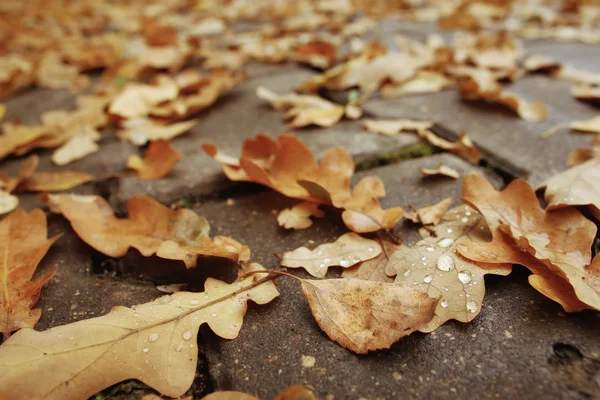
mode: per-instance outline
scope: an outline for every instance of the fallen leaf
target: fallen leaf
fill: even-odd
[[[420,171],[425,177],[434,176],[444,176],[449,177],[453,179],[459,179],[460,177],[459,172],[452,168],[445,165],[441,165],[434,169],[425,168],[421,168]]]
[[[285,110],[284,119],[289,121],[289,128],[295,128],[304,127],[312,124],[323,127],[329,127],[334,125],[338,122],[345,116],[350,119],[356,119],[360,117],[363,112],[357,107],[352,105],[348,105],[344,107],[336,104],[317,96],[309,95],[300,95],[293,93],[282,95],[278,95],[262,86],[257,88],[256,93],[258,98],[270,102],[273,107],[278,110]]]
[[[0,136],[0,159],[1,159],[14,152],[21,147],[32,142],[47,133],[47,127],[39,125],[33,126],[26,126],[9,123],[3,123],[2,128],[4,134]]]
[[[386,240],[379,240],[382,250],[382,252],[376,257],[359,263],[351,267],[343,269],[342,278],[353,278],[374,281],[392,283],[394,279],[386,275],[385,270],[387,264],[390,256],[396,251],[406,247]]]
[[[381,208],[378,198],[385,196],[385,189],[380,179],[376,177],[364,177],[350,192],[350,181],[354,171],[354,161],[342,148],[334,148],[328,151],[319,164],[312,153],[295,135],[280,135],[276,141],[265,135],[259,135],[253,139],[248,139],[244,142],[241,159],[237,159],[220,153],[214,145],[205,144],[201,147],[210,156],[221,162],[226,176],[233,181],[247,181],[259,183],[269,187],[289,197],[321,204],[329,204],[344,210],[342,217],[347,226],[356,232],[362,233],[392,228],[403,215],[401,208],[396,207],[385,210]]]
[[[452,152],[474,163],[479,163],[482,157],[480,151],[475,146],[471,140],[465,132],[461,132],[459,139],[455,142],[451,142],[444,139],[435,134],[433,131],[426,129],[418,132],[419,135],[425,139],[431,144],[442,149]]]
[[[450,206],[452,202],[452,197],[449,197],[435,204],[421,208],[417,209],[416,212],[419,222],[425,225],[437,225],[441,220]]]
[[[94,176],[88,173],[73,171],[60,171],[58,172],[36,172],[31,176],[20,183],[17,190],[21,191],[38,192],[54,192],[67,190],[93,180]]]
[[[79,133],[69,139],[60,147],[53,152],[52,157],[53,163],[60,166],[66,165],[76,160],[81,159],[90,154],[97,152],[100,149],[97,143],[100,139],[100,135],[93,127],[86,125]]]
[[[431,332],[449,320],[454,319],[463,322],[468,322],[475,318],[481,309],[485,293],[484,274],[508,275],[511,270],[511,264],[501,264],[495,265],[473,262],[456,253],[457,246],[464,241],[485,242],[491,237],[482,215],[467,206],[458,206],[444,214],[444,222],[430,229],[438,236],[427,236],[412,247],[401,249],[391,255],[386,270],[387,275],[396,275],[395,283],[409,286],[439,300],[433,319],[419,329],[424,332]]]
[[[38,321],[41,315],[41,309],[33,309],[39,298],[42,286],[55,274],[56,270],[52,269],[36,280],[31,280],[39,263],[50,247],[61,235],[48,239],[47,234],[46,216],[42,210],[35,209],[28,213],[20,208],[0,221],[0,241],[2,245],[2,264],[0,278],[0,331],[3,335],[3,340],[8,339],[12,332],[24,328],[32,328]]]
[[[161,76],[158,80],[156,85],[149,85],[138,83],[133,83],[127,84],[119,95],[110,104],[108,110],[109,113],[125,119],[138,118],[142,118],[147,116],[154,106],[166,101],[175,99],[179,91],[178,87],[174,80],[166,76]]]
[[[487,70],[479,70],[467,79],[458,82],[459,89],[462,96],[467,99],[474,100],[489,100],[497,102],[506,106],[515,111],[522,119],[530,121],[537,121],[544,120],[547,116],[547,110],[543,103],[539,101],[530,103],[520,98],[513,93],[504,91],[502,87]]]
[[[600,116],[598,116],[587,120],[583,120],[573,121],[569,123],[569,127],[574,130],[582,132],[586,132],[600,134]]]
[[[0,189],[0,215],[8,213],[14,210],[18,207],[19,203],[19,197],[15,196],[4,190]]]
[[[299,62],[305,63],[320,68],[328,68],[335,62],[337,54],[337,46],[329,41],[318,39],[314,39],[296,46],[292,50],[292,58]]]
[[[537,72],[552,73],[562,68],[562,64],[550,57],[540,54],[532,54],[525,59],[523,63],[524,68],[528,72]]]
[[[155,254],[162,258],[183,261],[188,268],[194,267],[199,256],[210,256],[227,258],[237,262],[239,255],[238,249],[231,245],[222,243],[209,237],[210,226],[205,218],[188,209],[173,210],[160,204],[150,197],[138,196],[131,198],[128,202],[129,219],[116,218],[108,202],[98,196],[58,195],[48,195],[47,201],[52,211],[63,214],[70,222],[75,231],[86,243],[102,253],[112,257],[123,257],[131,246],[136,249],[146,258]]]
[[[421,121],[406,119],[380,120],[372,120],[368,119],[363,121],[363,126],[367,131],[382,134],[388,136],[395,136],[400,133],[411,132],[416,132],[430,128],[434,125],[433,121]]]
[[[320,204],[308,202],[303,202],[295,205],[290,208],[285,209],[280,212],[277,219],[279,225],[287,229],[297,229],[295,230],[305,229],[311,226],[313,222],[310,217],[322,218],[325,214],[323,211],[318,209],[319,205]]]
[[[290,268],[303,268],[311,275],[317,277],[324,277],[327,273],[330,266],[339,266],[343,268],[348,268],[360,262],[377,257],[382,251],[381,246],[375,241],[361,237],[355,233],[346,233],[338,238],[335,242],[322,244],[317,247],[313,250],[303,247],[290,251],[284,253],[281,260],[281,265]]]
[[[15,178],[11,178],[4,174],[5,173],[0,173],[0,178],[1,188],[10,193],[14,191],[18,188],[21,183],[33,175],[38,166],[39,162],[39,157],[36,155],[31,155],[24,161],[20,164],[18,176]]]
[[[139,178],[146,180],[159,179],[165,177],[171,170],[181,157],[181,154],[171,147],[168,141],[160,139],[151,142],[146,151],[143,159],[136,155],[130,156],[127,160],[127,167],[138,172]]]
[[[579,100],[585,101],[594,104],[600,104],[600,86],[579,85],[571,88],[571,95]]]
[[[590,287],[588,282],[593,282],[594,278],[589,267],[591,263],[591,248],[596,232],[596,225],[574,208],[563,208],[547,212],[541,209],[534,191],[524,180],[514,180],[504,191],[498,192],[482,177],[473,174],[466,177],[463,186],[463,200],[477,208],[484,216],[492,232],[493,241],[485,243],[463,243],[457,248],[460,254],[472,260],[491,263],[516,263],[524,265],[540,278],[530,278],[530,283],[543,294],[560,303],[568,311],[577,311],[589,307],[597,309],[600,307],[600,297],[597,289]]]
[[[293,385],[280,392],[273,400],[316,400],[316,398],[310,390],[300,385]],[[216,391],[202,398],[201,400],[260,400],[256,397],[242,392],[232,391]]]
[[[192,120],[165,125],[149,119],[141,118],[139,119],[131,119],[124,122],[122,126],[123,128],[118,131],[118,136],[129,141],[133,144],[139,146],[145,145],[149,141],[160,140],[158,139],[170,140],[188,131],[199,122],[196,120]]]
[[[326,280],[302,280],[302,288],[312,313],[322,330],[334,341],[338,342],[341,346],[359,354],[365,354],[370,351],[389,348],[393,343],[426,325],[433,317],[437,301],[423,293],[406,286],[391,283],[377,282],[358,279],[328,279]]]
[[[0,121],[2,120],[6,112],[6,105],[0,103]]]
[[[89,77],[85,75],[80,75],[77,67],[65,63],[59,53],[51,51],[44,54],[37,69],[36,80],[38,86],[53,89],[84,89],[89,83]]]
[[[407,81],[400,83],[384,83],[380,89],[381,97],[388,98],[392,98],[416,94],[436,93],[454,85],[453,81],[449,79],[443,74],[437,72],[427,71],[418,71],[416,76]]]
[[[548,210],[552,210],[565,207],[576,206],[590,206],[594,215],[600,216],[600,159],[593,159],[553,176],[544,183],[541,187],[545,187],[544,197],[548,205]]]
[[[115,307],[106,315],[61,326],[40,332],[30,329],[24,329],[14,335],[0,347],[0,397],[14,399],[84,399],[111,385],[129,379],[138,379],[164,395],[174,397],[182,395],[189,389],[195,377],[198,351],[196,336],[201,324],[207,323],[218,336],[228,339],[236,338],[241,328],[249,300],[259,304],[266,304],[279,295],[273,283],[255,275],[238,279],[232,285],[209,277],[205,283],[205,293],[182,292],[158,298],[152,302],[131,307]],[[32,379],[41,376],[45,377],[39,384],[31,385]],[[255,271],[263,268],[257,264],[251,264],[248,268]]]
[[[219,392],[214,392],[204,397],[200,400],[260,400],[256,397],[242,392],[234,391],[217,391]]]
[[[581,85],[600,86],[600,73],[582,70],[568,65],[564,65],[553,74],[556,78]]]

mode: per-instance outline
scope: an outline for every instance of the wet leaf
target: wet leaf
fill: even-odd
[[[0,397],[5,398],[49,399],[86,398],[111,385],[129,379],[138,379],[164,395],[174,397],[183,395],[191,385],[195,377],[198,352],[196,336],[200,326],[206,322],[218,336],[228,339],[236,338],[241,328],[249,300],[259,304],[265,304],[277,297],[279,293],[272,282],[261,280],[257,274],[229,284],[209,277],[205,283],[205,293],[180,292],[170,296],[163,296],[151,302],[131,307],[115,307],[106,315],[61,326],[40,332],[30,329],[21,330],[0,347]],[[263,269],[259,264],[252,264],[246,269],[254,270]],[[46,377],[35,385],[31,385],[32,380],[40,376]]]
[[[2,260],[0,266],[0,332],[5,340],[15,331],[24,328],[32,328],[38,321],[41,315],[41,309],[33,309],[39,298],[41,287],[56,273],[54,268],[35,280],[31,280],[39,263],[50,247],[61,235],[48,239],[47,232],[46,217],[42,210],[35,209],[28,213],[23,210],[19,209],[9,215],[0,222],[0,237]]]
[[[354,233],[346,233],[338,238],[335,242],[322,244],[317,247],[313,250],[303,247],[290,251],[284,253],[281,260],[281,265],[290,268],[303,268],[313,276],[318,277],[324,277],[327,273],[330,266],[339,266],[343,268],[348,268],[360,262],[377,257],[383,251],[378,242],[364,238]]]
[[[243,248],[247,252],[247,247],[241,245],[232,239],[217,236],[213,240],[209,236],[210,226],[205,218],[187,209],[173,210],[160,204],[150,197],[138,196],[131,198],[128,202],[129,217],[125,219],[117,218],[108,203],[99,196],[60,195],[49,195],[47,199],[52,211],[63,214],[70,222],[75,231],[86,243],[102,253],[112,257],[123,257],[130,247],[137,249],[142,255],[148,257],[155,254],[162,258],[183,261],[188,268],[194,267],[201,256],[210,256],[226,258],[237,261]],[[234,243],[223,242],[223,238]]]
[[[392,283],[394,279],[386,275],[385,270],[387,264],[390,256],[396,251],[406,247],[402,245],[393,243],[387,240],[378,240],[382,248],[382,252],[376,257],[359,263],[351,267],[343,269],[342,278],[353,278],[374,281]]]
[[[140,179],[148,180],[164,178],[181,158],[181,154],[174,149],[167,141],[160,139],[151,142],[145,154],[143,159],[136,155],[130,156],[127,160],[127,167],[137,171]]]
[[[302,289],[308,302],[314,317],[321,328],[330,338],[346,348],[356,353],[365,354],[370,351],[388,348],[399,339],[419,329],[430,321],[433,316],[437,301],[423,293],[406,286],[391,283],[377,282],[358,279],[330,279],[326,280],[302,280]]]
[[[323,211],[318,209],[319,205],[320,204],[308,202],[303,202],[283,210],[279,214],[277,220],[279,225],[287,229],[297,229],[295,230],[305,229],[311,226],[313,222],[310,217],[322,218],[325,214]]]
[[[481,309],[485,293],[484,274],[508,275],[511,270],[511,264],[501,264],[495,265],[472,262],[456,253],[457,245],[464,241],[485,242],[489,240],[490,234],[482,215],[467,206],[460,206],[452,209],[444,215],[444,221],[431,229],[437,236],[426,237],[411,247],[401,249],[391,255],[386,270],[387,275],[396,275],[395,283],[409,286],[439,300],[433,319],[427,324],[419,329],[424,332],[431,332],[449,320],[453,319],[463,322],[468,322],[475,318]]]
[[[540,277],[530,277],[529,282],[540,292],[563,305],[566,311],[576,311],[589,307],[598,309],[600,302],[597,290],[589,285],[593,283],[595,270],[590,268],[591,260],[591,249],[596,232],[596,225],[587,219],[575,208],[563,208],[547,212],[541,209],[534,191],[524,180],[514,180],[507,188],[500,192],[496,191],[484,178],[472,174],[465,178],[463,189],[463,200],[477,208],[484,216],[492,231],[492,241],[485,243],[463,243],[457,248],[461,255],[478,262],[499,263],[516,263],[524,265]]]

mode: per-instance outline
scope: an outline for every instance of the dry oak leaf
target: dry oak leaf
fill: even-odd
[[[320,327],[333,341],[358,354],[365,354],[372,350],[386,349],[401,338],[426,325],[433,317],[437,301],[426,294],[402,285],[351,278],[349,279],[302,280],[302,288],[312,313]]]
[[[439,92],[446,88],[453,86],[454,82],[441,73],[429,71],[419,71],[414,77],[407,81],[400,83],[384,83],[380,89],[381,97],[388,98],[392,98],[416,94],[435,93]]]
[[[498,193],[483,177],[472,174],[465,178],[463,186],[463,201],[477,208],[484,216],[492,232],[493,241],[485,243],[463,243],[457,248],[461,254],[471,260],[492,263],[517,263],[525,266],[538,276],[530,277],[529,282],[540,292],[563,305],[566,311],[576,311],[586,308],[600,308],[600,299],[597,289],[590,287],[588,283],[593,277],[594,270],[589,267],[591,260],[591,248],[596,232],[596,225],[574,208],[564,208],[546,212],[541,209],[534,191],[524,180],[514,180],[507,188]]]
[[[416,223],[420,223],[424,225],[437,225],[441,221],[452,202],[452,197],[448,197],[435,204],[417,209],[412,213],[411,217],[406,216],[413,222]]]
[[[343,268],[348,268],[360,262],[374,258],[380,255],[382,249],[378,242],[364,238],[352,232],[340,236],[335,242],[322,244],[312,250],[305,247],[301,247],[292,251],[286,252],[282,255],[281,265],[290,268],[303,268],[311,275],[315,277],[324,277],[327,273],[330,266],[339,266]]]
[[[434,125],[433,121],[421,121],[406,119],[380,120],[372,120],[368,119],[363,121],[363,126],[368,132],[379,133],[388,136],[395,136],[400,133],[413,132],[429,129]]]
[[[28,213],[23,210],[19,209],[9,215],[0,222],[0,238],[2,259],[0,267],[0,332],[5,340],[15,331],[24,328],[32,328],[38,321],[41,315],[41,309],[33,309],[40,295],[41,288],[54,274],[56,270],[52,270],[35,280],[31,280],[39,263],[50,247],[61,235],[48,239],[46,217],[43,211],[39,209],[35,209]]]
[[[181,158],[181,154],[174,149],[167,141],[160,139],[151,142],[146,151],[143,159],[136,155],[130,156],[127,160],[127,167],[138,172],[139,178],[145,180],[159,179],[165,177],[171,170],[174,166]]]
[[[543,103],[539,101],[530,103],[520,98],[513,93],[504,91],[502,87],[496,80],[490,72],[486,70],[478,70],[467,79],[458,82],[460,92],[463,98],[474,100],[488,100],[497,102],[506,106],[515,111],[522,119],[530,121],[537,121],[544,120],[547,116],[547,110]]]
[[[344,117],[351,119],[357,119],[362,115],[362,111],[359,107],[351,105],[343,106],[333,103],[318,96],[312,95],[300,95],[293,93],[282,95],[278,95],[262,86],[257,88],[256,93],[259,98],[269,102],[277,110],[285,110],[284,119],[290,121],[288,127],[293,128],[305,127],[312,124],[323,127],[329,127],[334,125]]]
[[[430,333],[449,320],[453,319],[463,322],[468,322],[475,318],[481,309],[485,293],[484,274],[508,275],[511,271],[511,264],[494,265],[482,263],[474,263],[456,253],[457,245],[463,241],[486,242],[491,236],[482,215],[467,206],[458,206],[444,214],[444,222],[430,229],[438,236],[427,236],[412,247],[402,249],[391,255],[386,270],[387,275],[396,275],[395,283],[409,286],[426,293],[431,297],[439,299],[433,319],[419,330]],[[424,234],[429,231],[420,231]]]
[[[266,304],[279,295],[274,283],[253,275],[244,279],[240,278],[230,284],[209,277],[205,283],[205,293],[181,292],[130,308],[118,306],[103,316],[53,328],[40,332],[30,329],[21,330],[0,347],[0,398],[19,400],[52,399],[84,399],[111,385],[129,379],[138,379],[164,395],[174,397],[183,395],[191,385],[195,376],[198,350],[196,336],[201,324],[207,323],[218,336],[228,339],[236,338],[241,328],[249,300],[259,304]],[[255,271],[263,268],[256,263],[246,267]],[[39,384],[30,384],[37,379]]]
[[[116,96],[109,106],[108,112],[121,118],[129,119],[146,117],[153,107],[163,102],[175,99],[179,93],[179,89],[175,81],[167,76],[160,76],[157,81],[157,85],[149,85],[137,83],[133,83],[127,84],[120,94]]]
[[[569,123],[569,127],[574,130],[582,132],[586,132],[600,134],[600,115],[595,117],[587,120],[583,120],[573,121]]]
[[[213,239],[209,237],[210,226],[205,218],[187,209],[173,210],[146,196],[135,196],[128,201],[128,218],[122,219],[115,216],[109,204],[99,196],[66,195],[47,195],[47,201],[52,211],[63,214],[70,222],[75,231],[86,243],[102,253],[112,257],[123,257],[130,247],[137,249],[142,255],[148,257],[155,254],[162,258],[183,261],[188,268],[194,267],[199,256],[210,256],[227,258],[238,262],[242,248],[245,252],[248,248],[229,238],[222,239],[218,236]]]
[[[18,188],[21,183],[33,175],[38,166],[39,162],[39,157],[36,155],[31,155],[20,164],[18,174],[16,178],[9,177],[4,173],[0,171],[0,187],[4,190],[9,193],[14,191]]]
[[[100,149],[97,143],[101,137],[99,133],[92,126],[87,125],[78,133],[69,139],[60,147],[53,152],[52,157],[53,163],[60,166],[66,165],[76,160],[82,159],[88,155],[96,152]]]
[[[318,209],[319,205],[320,204],[308,202],[302,202],[281,211],[278,216],[277,220],[279,225],[287,229],[297,229],[295,230],[305,229],[312,226],[313,222],[310,217],[321,218],[326,214],[323,211]]]
[[[120,138],[125,139],[137,146],[142,146],[150,141],[162,139],[166,140],[170,140],[188,131],[198,123],[198,119],[165,125],[153,120],[144,118],[128,119],[122,124],[122,128],[117,133]]]
[[[541,187],[545,187],[544,197],[548,205],[548,210],[572,206],[581,206],[586,205],[590,206],[593,214],[599,219],[600,213],[600,159],[596,158],[573,167],[548,179]]]
[[[394,279],[386,275],[385,270],[387,264],[390,256],[395,252],[405,247],[405,246],[388,241],[380,238],[379,242],[382,248],[382,252],[376,257],[359,263],[351,267],[344,269],[342,273],[342,278],[352,278],[383,282],[392,283]]]
[[[474,163],[478,163],[481,159],[481,153],[475,146],[471,140],[465,132],[461,132],[459,139],[455,142],[451,142],[436,135],[433,131],[426,129],[418,132],[419,136],[420,136],[427,140],[430,144],[458,155]]]
[[[2,126],[3,135],[0,136],[0,159],[1,159],[14,152],[21,147],[26,145],[34,141],[47,133],[48,131],[47,127],[40,125],[30,126],[26,126],[9,123],[4,123]]]
[[[449,177],[453,179],[459,179],[460,177],[459,172],[452,168],[445,165],[441,165],[436,168],[421,168],[420,171],[424,177],[435,176],[442,176]]]
[[[600,86],[579,85],[571,88],[571,95],[579,100],[585,101],[594,104],[600,104]]]
[[[340,148],[334,148],[328,151],[319,164],[312,153],[297,137],[290,135],[280,135],[276,141],[265,135],[259,135],[255,138],[246,140],[243,145],[241,158],[237,159],[220,153],[213,144],[205,144],[201,147],[210,156],[220,162],[227,177],[232,180],[256,182],[269,187],[289,197],[322,204],[329,204],[344,210],[342,217],[347,226],[353,231],[361,233],[393,228],[396,223],[403,215],[402,209],[398,207],[383,210],[377,198],[385,196],[385,187],[378,177],[365,177],[354,188],[350,193],[350,181],[354,171],[354,163],[350,155]]]

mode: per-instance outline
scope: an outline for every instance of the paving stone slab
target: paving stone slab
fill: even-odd
[[[271,398],[282,388],[295,383],[313,386],[320,399],[385,399],[409,397],[419,399],[463,398],[470,396],[481,398],[507,398],[511,396],[522,398],[577,399],[582,397],[577,390],[570,390],[563,381],[554,379],[555,368],[548,364],[555,342],[571,343],[588,356],[598,357],[600,350],[597,336],[600,320],[595,313],[581,313],[565,316],[558,305],[547,299],[528,286],[525,269],[518,268],[508,277],[486,277],[487,295],[480,315],[470,324],[449,322],[431,335],[417,333],[403,339],[390,349],[359,357],[331,342],[319,328],[310,313],[297,282],[283,278],[277,280],[282,295],[269,305],[251,306],[239,337],[231,342],[219,339],[206,329],[202,331],[206,342],[210,370],[215,390],[242,390],[266,399]],[[235,198],[235,205],[226,206],[224,202],[207,202],[194,207],[195,212],[207,215],[216,233],[233,235],[253,249],[253,258],[269,268],[278,268],[278,261],[273,255],[305,245],[311,247],[336,238],[346,230],[335,215],[329,215],[307,230],[288,233],[276,225],[276,211],[294,202],[268,192],[259,195]],[[461,173],[476,171],[486,174],[497,185],[501,185],[500,179],[449,154],[443,154],[407,161],[365,172],[358,175],[377,174],[385,182],[388,194],[384,202],[387,206],[411,204],[417,207],[428,205],[452,195],[459,198],[461,182],[449,180],[431,181],[419,177],[418,168],[436,166],[442,163],[460,169]],[[418,239],[414,227],[404,226],[399,228],[409,245]],[[584,382],[583,391],[593,388],[593,378],[579,374],[576,378]],[[314,367],[302,367],[302,355],[316,358]],[[568,377],[571,372],[566,365],[561,371]],[[338,272],[330,272],[329,277],[336,277]],[[295,273],[307,278],[299,269]]]
[[[546,139],[540,137],[541,133],[559,124],[578,119],[594,117],[596,109],[582,104],[571,98],[566,84],[544,76],[531,76],[522,79],[510,86],[510,90],[522,95],[529,100],[542,99],[548,107],[549,115],[545,121],[535,122],[522,120],[516,114],[499,105],[487,102],[462,100],[457,90],[447,90],[436,94],[404,97],[393,99],[373,99],[364,104],[364,108],[371,114],[381,118],[399,118],[430,119],[448,130],[447,134],[449,139],[455,139],[461,131],[466,131],[475,143],[484,153],[485,157],[499,167],[518,176],[526,178],[534,185],[538,185],[554,174],[566,169],[566,160],[569,153],[576,148],[589,146],[589,136],[578,134],[569,134],[564,130]]]

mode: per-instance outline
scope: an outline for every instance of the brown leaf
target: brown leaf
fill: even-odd
[[[513,262],[522,264],[541,277],[530,279],[530,283],[544,294],[563,305],[567,311],[580,310],[587,307],[596,308],[600,307],[600,295],[589,295],[595,291],[588,285],[586,275],[590,274],[588,266],[591,262],[591,248],[596,232],[596,226],[573,208],[565,208],[546,212],[540,208],[535,192],[524,180],[514,180],[507,188],[500,192],[496,191],[484,178],[473,174],[466,177],[463,186],[463,201],[477,208],[484,216],[492,232],[493,240],[487,243],[464,243],[457,248],[462,255],[472,260],[493,263]]]
[[[348,268],[360,262],[377,257],[382,251],[381,246],[375,241],[364,238],[354,233],[346,233],[338,238],[335,242],[322,244],[313,250],[303,247],[290,251],[284,253],[281,260],[281,265],[290,268],[303,268],[313,276],[318,277],[324,277],[327,273],[330,266],[339,266],[343,268]]]
[[[300,385],[292,385],[277,395],[273,400],[316,400],[316,398],[310,390]],[[216,391],[202,398],[201,400],[258,400],[258,398],[254,396],[242,392],[232,391]]]
[[[540,54],[531,54],[524,60],[523,65],[527,72],[537,72],[552,73],[558,70],[562,67],[561,63],[550,57]]]
[[[391,283],[395,280],[387,276],[385,270],[387,264],[390,256],[396,251],[406,247],[386,240],[380,240],[379,242],[382,248],[382,252],[377,257],[367,260],[348,268],[344,269],[342,273],[342,278],[353,278],[374,281]]]
[[[362,113],[361,109],[355,106],[349,105],[344,107],[336,104],[317,96],[309,95],[300,95],[293,93],[282,95],[278,95],[262,86],[257,88],[256,93],[260,99],[270,102],[275,109],[287,111],[284,115],[284,120],[290,120],[288,128],[295,128],[304,127],[312,124],[323,127],[329,127],[334,125],[338,122],[345,116],[350,119],[356,119],[360,117]]]
[[[0,159],[1,159],[14,152],[22,146],[29,144],[47,133],[47,127],[39,125],[33,126],[26,126],[9,123],[6,123],[2,126],[4,134],[0,136]]]
[[[543,103],[538,100],[534,103],[530,103],[520,98],[514,94],[503,90],[502,86],[496,82],[492,74],[485,70],[479,70],[469,78],[458,83],[461,95],[466,99],[477,100],[489,100],[497,102],[506,106],[515,111],[522,119],[530,121],[537,121],[544,120],[547,115],[547,110]]]
[[[167,141],[160,139],[151,142],[145,154],[143,159],[136,155],[130,156],[127,160],[127,167],[137,171],[140,179],[148,180],[164,178],[181,158],[181,154],[174,149]]]
[[[397,207],[383,210],[380,205],[378,199],[386,194],[383,184],[377,177],[364,177],[350,193],[350,181],[354,171],[354,161],[342,148],[334,148],[328,151],[319,164],[312,153],[295,135],[280,135],[276,141],[264,135],[259,135],[255,138],[245,140],[240,160],[221,154],[214,145],[205,144],[201,147],[210,156],[221,162],[226,176],[231,180],[256,182],[269,187],[289,197],[321,204],[329,204],[345,210],[342,216],[348,227],[357,232],[370,232],[382,229],[391,229],[402,216],[402,210]]]
[[[450,142],[436,135],[433,131],[427,129],[418,132],[420,136],[426,139],[430,144],[456,154],[474,163],[478,163],[481,159],[481,153],[475,146],[465,132],[461,132],[459,139],[455,142]]]
[[[15,331],[24,328],[33,328],[41,316],[41,309],[33,309],[40,295],[41,288],[54,274],[57,270],[53,269],[32,282],[32,278],[39,263],[50,247],[61,235],[48,239],[47,232],[46,217],[42,210],[35,209],[28,213],[20,209],[9,215],[0,222],[0,238],[2,257],[0,279],[0,332],[5,340]]]
[[[580,86],[575,86],[571,88],[571,95],[579,100],[585,101],[594,104],[600,104],[600,86],[578,85]]]
[[[133,83],[127,84],[120,94],[112,101],[108,109],[109,113],[125,119],[138,118],[142,118],[147,116],[155,105],[166,101],[175,99],[179,91],[177,84],[170,78],[166,76],[161,76],[157,81],[157,85],[149,85],[138,83]]]
[[[173,210],[160,204],[150,197],[138,196],[131,198],[128,202],[129,219],[120,219],[115,216],[109,204],[99,196],[57,195],[48,195],[48,202],[53,212],[62,213],[70,222],[76,233],[88,244],[97,250],[111,257],[123,257],[130,247],[136,248],[142,255],[148,257],[155,254],[162,258],[183,261],[188,268],[194,267],[199,256],[210,256],[226,258],[237,261],[240,254],[239,248],[246,248],[230,238],[226,239],[237,243],[238,247],[209,237],[210,227],[206,219],[187,209]]]
[[[306,63],[313,66],[321,68],[328,68],[335,62],[337,54],[337,46],[331,42],[319,39],[315,39],[298,45],[293,48],[292,58],[299,62]]]
[[[502,264],[494,265],[469,261],[456,253],[457,245],[468,240],[476,243],[488,241],[490,235],[482,216],[467,206],[458,206],[444,214],[444,222],[430,229],[436,236],[427,236],[412,247],[400,249],[391,255],[386,270],[387,275],[396,275],[395,283],[410,286],[429,295],[433,298],[439,298],[434,318],[419,330],[430,333],[449,320],[454,319],[463,322],[468,322],[475,318],[481,309],[485,293],[484,275],[489,273],[501,275],[507,275],[511,270],[511,264]]]
[[[437,301],[423,293],[402,285],[356,279],[330,279],[326,280],[302,280],[302,289],[308,302],[314,317],[321,328],[330,338],[346,348],[356,353],[365,354],[369,351],[388,348],[399,339],[419,329],[430,321],[433,316]]]
[[[424,225],[437,225],[443,217],[446,212],[450,206],[452,202],[452,197],[449,197],[433,205],[424,207],[416,210],[416,212],[419,221]]]
[[[290,208],[285,209],[280,212],[277,219],[279,225],[287,229],[297,229],[295,230],[305,229],[311,226],[313,222],[310,217],[322,218],[325,214],[323,211],[318,209],[319,205],[320,204],[308,202],[303,202],[295,205]]]
[[[452,168],[445,165],[441,165],[435,169],[427,168],[421,168],[420,171],[425,177],[434,176],[444,176],[449,177],[453,179],[459,179],[460,177],[459,172]]]
[[[363,126],[367,131],[382,134],[388,136],[395,136],[400,133],[413,132],[429,129],[434,125],[433,121],[421,121],[406,119],[380,120],[368,120],[363,120]]]
[[[30,329],[22,329],[0,347],[0,399],[85,399],[118,382],[130,379],[138,379],[164,395],[174,397],[182,395],[189,389],[195,378],[198,357],[197,334],[200,326],[205,323],[219,336],[231,340],[238,336],[250,301],[260,304],[267,304],[279,295],[275,285],[266,278],[262,279],[257,275],[239,278],[231,284],[210,278],[206,279],[204,293],[179,292],[170,296],[162,296],[151,302],[131,307],[115,307],[106,315],[61,326],[40,332]],[[251,264],[246,267],[246,272],[264,270],[259,264]],[[45,376],[35,386],[30,383],[41,376]]]
[[[19,185],[18,190],[22,191],[39,192],[54,192],[67,190],[93,180],[94,176],[88,173],[73,171],[62,171],[58,172],[35,172],[32,176],[25,180]]]
[[[256,397],[242,392],[234,391],[217,391],[219,392],[214,392],[204,397],[200,400],[260,400]]]

